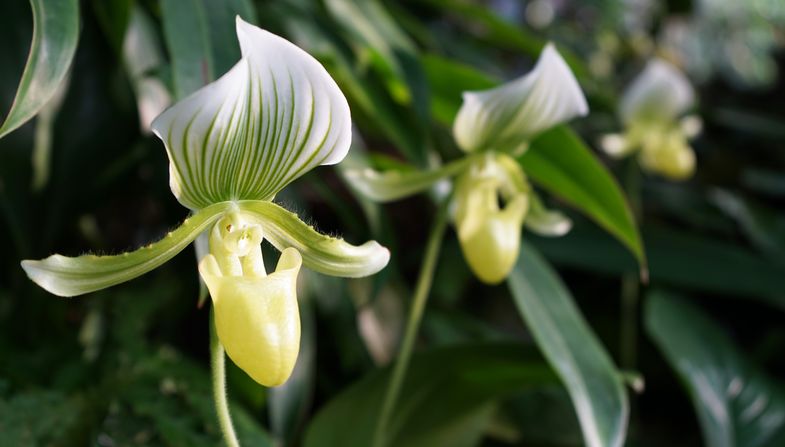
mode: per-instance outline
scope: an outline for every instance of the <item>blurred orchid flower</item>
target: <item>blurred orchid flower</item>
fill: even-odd
[[[620,106],[621,119],[626,128],[625,134],[612,134],[602,137],[601,146],[605,152],[614,157],[619,158],[638,152],[638,160],[644,170],[675,180],[687,179],[695,172],[695,155],[687,140],[698,135],[701,129],[701,120],[695,116],[683,116],[695,104],[695,93],[687,78],[675,67],[662,59],[653,59],[647,65],[643,72],[632,82],[623,95]]]
[[[276,386],[288,379],[298,354],[300,330],[296,292],[296,280],[301,264],[330,276],[359,277],[374,274],[388,264],[389,251],[372,240],[358,247],[319,233],[290,212],[271,202],[275,195],[288,184],[316,166],[339,163],[350,149],[351,119],[347,101],[331,77],[314,58],[284,39],[238,19],[236,29],[243,57],[227,74],[164,111],[152,124],[153,132],[164,142],[170,161],[170,186],[177,200],[192,211],[192,215],[163,239],[135,251],[113,256],[86,255],[73,258],[55,254],[43,260],[21,262],[30,279],[51,293],[67,297],[84,294],[133,279],[168,261],[203,233],[208,233],[209,251],[200,258],[199,271],[213,298],[217,334],[229,357],[261,385]],[[282,252],[275,272],[266,274],[260,244],[265,239]]]
[[[552,236],[566,234],[572,224],[562,213],[546,210],[530,186],[520,165],[514,158],[525,152],[533,138],[552,127],[588,113],[586,100],[575,77],[552,43],[544,48],[536,65],[530,73],[493,89],[463,93],[463,103],[454,121],[453,135],[458,145],[467,155],[437,169],[426,171],[390,171],[382,173],[369,169],[346,171],[346,178],[354,188],[371,199],[382,202],[396,200],[425,190],[438,181],[452,177],[456,178],[452,199],[453,220],[465,259],[472,270],[481,281],[491,284],[499,283],[506,278],[518,258],[522,225],[526,225],[536,232]]]

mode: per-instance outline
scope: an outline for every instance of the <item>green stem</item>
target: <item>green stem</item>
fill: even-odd
[[[388,441],[387,437],[391,417],[394,411],[411,357],[422,317],[429,294],[442,241],[447,226],[447,216],[446,205],[442,205],[434,222],[430,233],[407,322],[401,346],[385,396],[378,421],[374,433],[372,447],[384,447]]]
[[[636,272],[623,273],[621,284],[621,298],[620,309],[621,313],[620,334],[620,368],[634,370],[637,363],[637,342],[639,337],[638,318],[640,296],[640,275]],[[627,160],[627,169],[625,185],[631,208],[637,220],[640,224],[642,214],[640,169],[634,157]]]
[[[210,336],[211,366],[212,370],[213,394],[218,421],[227,447],[240,447],[232,422],[228,404],[228,400],[226,387],[225,356],[224,349],[218,338],[215,327],[214,314],[211,309]]]

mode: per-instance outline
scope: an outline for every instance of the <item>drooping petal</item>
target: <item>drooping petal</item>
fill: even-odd
[[[296,291],[296,282],[302,259],[296,249],[288,248],[282,252],[275,272],[266,276],[224,276],[214,255],[207,255],[199,265],[200,275],[208,286],[214,305],[216,330],[220,341],[231,360],[257,382],[265,386],[276,386],[285,382],[291,374],[298,356],[300,341],[300,322]]]
[[[453,133],[458,145],[466,152],[489,149],[510,149],[519,147],[537,134],[558,124],[588,113],[588,105],[577,81],[566,63],[557,51],[554,45],[549,43],[543,50],[535,68],[526,75],[495,88],[476,92],[463,92],[463,104],[454,122]]]
[[[271,202],[261,201],[243,201],[236,203],[246,219],[257,222],[263,229],[265,238],[281,251],[289,247],[296,248],[302,256],[304,264],[309,268],[318,272],[333,276],[348,277],[362,277],[375,274],[387,265],[390,255],[389,250],[374,241],[370,241],[358,246],[352,245],[341,239],[321,234],[312,227],[300,220],[297,215]]]
[[[195,209],[225,200],[268,200],[291,181],[319,165],[336,163],[342,160],[349,149],[351,137],[351,118],[347,100],[322,65],[304,51],[282,38],[244,22],[238,16],[237,31],[243,58],[226,74],[168,109],[153,122],[153,131],[164,141],[170,160],[170,183],[173,193],[183,205]]]
[[[562,236],[569,232],[572,227],[572,221],[560,211],[547,209],[538,196],[532,192],[529,197],[530,201],[530,207],[525,222],[526,228],[542,236]]]
[[[626,123],[639,120],[668,122],[676,119],[694,105],[695,95],[692,87],[687,77],[671,64],[661,59],[656,58],[650,61],[642,72],[630,85],[626,90],[620,102],[620,112],[622,120]]]
[[[464,157],[438,168],[425,171],[418,170],[406,171],[392,171],[380,172],[370,168],[349,170],[344,175],[348,182],[363,195],[374,201],[381,202],[388,202],[416,194],[425,190],[438,181],[459,174],[471,161],[470,157]]]
[[[30,279],[49,292],[62,297],[70,297],[95,291],[128,281],[156,268],[166,262],[180,252],[200,234],[218,220],[221,215],[234,206],[229,203],[220,203],[198,211],[160,241],[148,245],[132,252],[109,256],[84,255],[77,257],[68,257],[56,254],[42,260],[26,260],[20,263]]]

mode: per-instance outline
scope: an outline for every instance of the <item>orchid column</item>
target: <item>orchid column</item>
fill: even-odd
[[[50,293],[67,297],[84,294],[127,281],[162,265],[203,233],[209,235],[209,253],[200,258],[199,271],[210,292],[214,307],[215,340],[213,361],[217,410],[227,444],[237,445],[224,396],[223,351],[258,383],[271,387],[285,383],[294,367],[299,349],[300,325],[296,294],[296,277],[302,264],[324,274],[345,277],[361,277],[376,273],[387,264],[390,252],[373,240],[357,247],[317,232],[292,213],[271,202],[277,193],[291,182],[317,166],[339,163],[350,149],[351,119],[347,101],[329,74],[314,58],[284,39],[237,19],[237,33],[243,57],[227,74],[171,107],[154,120],[151,128],[164,143],[170,160],[170,186],[177,200],[192,211],[192,215],[163,239],[133,252],[112,256],[86,255],[74,258],[54,255],[40,261],[22,261],[22,265],[30,278]],[[265,239],[282,252],[276,270],[268,275],[263,262],[260,243]]]

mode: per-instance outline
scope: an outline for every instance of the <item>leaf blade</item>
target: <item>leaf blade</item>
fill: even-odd
[[[531,143],[531,147],[518,159],[530,178],[549,192],[563,199],[585,214],[618,239],[633,253],[641,266],[646,269],[646,261],[643,244],[631,210],[618,183],[574,132],[564,126],[559,126],[539,136]]]
[[[705,315],[695,306],[674,296],[659,291],[651,293],[646,301],[645,320],[647,333],[654,340],[680,378],[690,395],[699,418],[706,444],[723,447],[772,447],[782,445],[785,440],[785,389],[781,382],[776,382],[755,365],[749,362],[737,346],[717,324]]]
[[[516,304],[539,346],[568,389],[580,422],[586,444],[592,447],[623,445],[626,433],[629,405],[620,375],[611,360],[574,303],[572,297],[556,274],[531,245],[523,244],[518,262],[509,277],[508,283]]]
[[[47,2],[43,0],[31,0],[34,26],[33,37],[28,58],[12,107],[0,129],[0,138],[17,129],[37,114],[40,109],[51,99],[67,75],[77,47],[79,30],[79,8],[77,0],[67,0],[59,2]]]

